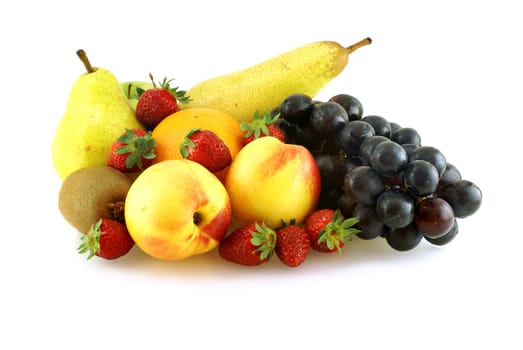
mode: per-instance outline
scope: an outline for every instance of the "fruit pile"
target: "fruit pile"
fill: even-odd
[[[477,212],[483,196],[476,184],[462,179],[458,170],[434,147],[422,145],[420,135],[412,128],[402,127],[379,116],[364,116],[361,102],[352,95],[339,94],[324,102],[313,100],[313,96],[345,67],[350,53],[371,42],[368,38],[346,48],[334,42],[320,42],[306,45],[244,70],[207,80],[186,91],[172,86],[173,81],[165,78],[156,85],[151,74],[151,82],[119,82],[110,71],[92,66],[82,50],[77,52],[87,71],[73,84],[64,115],[57,128],[52,147],[53,164],[62,182],[58,198],[59,209],[66,221],[82,234],[78,252],[107,259],[116,259],[128,253],[135,245],[149,256],[162,260],[181,260],[216,249],[223,260],[250,266],[266,263],[274,254],[287,266],[296,267],[302,264],[311,250],[324,253],[339,252],[355,235],[364,240],[383,236],[391,247],[400,251],[413,249],[423,238],[436,246],[451,242],[458,232],[457,218],[463,218]]]

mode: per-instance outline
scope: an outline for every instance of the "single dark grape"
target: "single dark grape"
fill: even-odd
[[[420,145],[412,144],[402,144],[402,146],[405,150],[407,154],[408,159],[410,159],[410,157],[413,151],[418,148],[420,147]]]
[[[295,136],[296,138],[296,125],[290,123],[286,120],[281,118],[278,118],[274,124],[275,125],[284,133],[285,137],[286,143],[292,144],[296,143]]]
[[[300,126],[296,126],[295,133],[295,141],[296,143],[305,147],[314,154],[316,154],[316,150],[319,148],[322,143],[322,139],[317,135],[315,129],[309,124],[305,124]]]
[[[336,188],[322,189],[317,203],[317,209],[324,209],[326,208],[335,210],[338,209],[339,202],[339,198],[344,195],[342,187]]]
[[[418,229],[425,237],[434,238],[438,238],[446,234],[450,230],[454,223],[455,219],[454,213],[452,207],[444,200],[440,198],[427,198],[419,202],[416,210],[415,223]]]
[[[377,135],[369,138],[368,138],[361,143],[358,154],[359,158],[360,159],[362,164],[366,165],[370,165],[370,157],[376,146],[378,144],[385,141],[389,141],[389,139],[384,136]]]
[[[386,232],[385,235],[386,240],[390,247],[398,251],[407,251],[411,250],[417,246],[420,242],[423,236],[418,230],[415,224],[411,224],[407,226],[400,228],[393,228]]]
[[[459,218],[464,218],[473,214],[478,210],[481,205],[482,199],[482,193],[479,187],[470,181],[462,179],[447,186],[437,193],[438,197],[442,198],[450,204],[454,211],[455,216]]]
[[[320,172],[321,182],[321,187],[322,191],[328,189],[334,188],[339,189],[343,188],[344,177],[345,175],[345,170],[343,160],[340,160],[338,156],[330,155],[318,155],[314,157]]]
[[[359,222],[354,226],[362,232],[357,233],[357,236],[362,239],[368,240],[373,239],[380,236],[384,231],[384,224],[377,218],[376,210],[374,205],[364,205],[360,203],[354,207],[352,216],[359,219]]]
[[[358,155],[360,146],[362,142],[376,134],[373,128],[369,123],[359,120],[355,120],[348,123],[342,128],[338,134],[337,138],[340,148],[344,151],[346,155],[350,157]]]
[[[449,185],[462,179],[461,175],[458,169],[452,164],[447,162],[446,168],[442,175],[441,174],[438,186],[438,190],[440,190]]]
[[[344,165],[345,173],[347,173],[349,172],[356,167],[359,166],[363,165],[363,164],[359,158],[355,157],[344,157]]]
[[[376,145],[370,159],[370,163],[373,169],[377,171],[381,175],[387,177],[392,177],[403,171],[407,164],[407,156],[406,152],[401,145],[392,141],[385,141]]]
[[[445,170],[447,164],[445,156],[439,150],[434,147],[430,146],[421,146],[411,152],[409,160],[411,161],[418,160],[424,160],[429,162],[437,168],[439,176],[441,176]]]
[[[386,225],[392,228],[399,228],[407,226],[413,222],[415,214],[415,203],[413,199],[405,193],[393,191],[385,191],[377,198],[376,205],[376,210],[378,218]]]
[[[451,241],[455,238],[459,231],[459,227],[458,222],[455,218],[453,225],[449,231],[445,234],[442,236],[437,238],[433,238],[425,236],[424,237],[428,242],[434,245],[441,246],[448,244]]]
[[[415,129],[406,127],[402,127],[392,132],[391,136],[391,140],[395,141],[396,143],[403,144],[410,144],[421,145],[421,138],[419,134]]]
[[[397,123],[394,122],[390,122],[391,130],[391,137],[393,133],[399,129],[403,127]]]
[[[353,217],[353,211],[355,207],[358,203],[357,202],[353,197],[346,194],[342,194],[338,199],[338,207],[344,217]]]
[[[436,191],[439,181],[439,176],[438,171],[434,165],[424,160],[414,160],[408,164],[403,173],[403,182],[404,186],[410,194],[417,197],[429,195]]]
[[[375,115],[371,115],[369,116],[365,116],[362,120],[372,125],[375,131],[375,134],[389,138],[391,137],[391,126],[389,122],[384,118],[380,116]]]
[[[361,103],[358,99],[353,96],[346,94],[339,94],[332,97],[327,101],[331,102],[335,102],[342,106],[346,111],[350,122],[351,121],[356,120],[360,120],[363,114],[363,107]]]
[[[355,168],[345,175],[344,180],[344,187],[345,193],[352,196],[360,203],[367,205],[374,204],[379,196],[384,190],[383,182],[380,175],[369,166],[360,166]]]
[[[316,150],[316,154],[334,155],[339,156],[343,153],[339,146],[338,142],[337,142],[336,138],[325,138],[327,139],[323,139],[319,146]]]
[[[308,123],[309,116],[313,105],[311,97],[304,94],[292,94],[285,99],[280,106],[279,110],[280,114],[280,118],[284,119],[291,123],[300,125]]]
[[[335,136],[349,121],[347,113],[342,106],[334,102],[324,102],[314,106],[310,115],[310,123],[317,133],[322,138],[329,138]]]

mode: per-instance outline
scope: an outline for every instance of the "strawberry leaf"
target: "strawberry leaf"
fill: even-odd
[[[96,223],[92,225],[88,233],[83,235],[82,235],[80,244],[77,249],[78,253],[83,254],[88,253],[87,260],[91,259],[98,252],[100,248],[100,244],[101,228],[102,221],[101,217]]]
[[[180,103],[184,103],[184,104],[189,102],[192,101],[192,97],[186,96],[187,91],[183,90],[179,90],[178,91],[179,87],[171,87],[170,83],[175,80],[173,79],[168,80],[165,76],[164,78],[160,83],[160,87],[161,87],[169,91]]]
[[[325,242],[326,246],[331,250],[336,249],[341,255],[341,245],[351,240],[353,236],[361,231],[359,229],[352,227],[360,221],[356,218],[344,218],[339,209],[334,212],[332,220],[321,230],[318,239],[318,244]]]
[[[261,224],[255,223],[255,231],[250,232],[252,236],[251,240],[251,244],[257,247],[253,252],[260,252],[260,260],[270,259],[274,251],[276,244],[276,235],[275,231],[274,231],[263,222]]]
[[[240,124],[240,129],[245,132],[244,137],[248,138],[249,137],[254,136],[256,139],[260,137],[262,133],[265,135],[269,135],[269,130],[267,125],[274,124],[279,118],[279,114],[272,116],[270,111],[268,111],[264,114],[259,114],[258,109],[254,114],[251,122],[244,122]]]
[[[200,128],[193,128],[186,133],[182,142],[179,147],[180,152],[183,158],[186,159],[189,155],[189,148],[195,148],[196,146],[192,139],[190,137],[194,135],[196,132],[200,131]]]
[[[115,154],[123,155],[124,154],[128,154],[126,161],[126,165],[128,169],[130,169],[137,165],[139,169],[143,170],[143,163],[142,159],[154,159],[156,156],[154,149],[157,144],[156,140],[152,136],[151,130],[149,131],[143,136],[137,136],[133,130],[126,128],[126,132],[116,140],[122,144],[122,146],[115,150]]]

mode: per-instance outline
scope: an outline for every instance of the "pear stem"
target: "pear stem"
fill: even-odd
[[[78,56],[84,65],[88,73],[92,73],[96,71],[96,69],[91,65],[89,60],[84,50],[81,49],[76,51],[77,56]]]
[[[346,48],[346,49],[348,53],[349,54],[363,46],[365,46],[371,44],[372,40],[370,37],[368,37],[354,44],[347,47]]]

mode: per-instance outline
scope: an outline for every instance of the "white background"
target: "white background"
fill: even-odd
[[[364,349],[457,349],[472,348],[521,349],[522,299],[521,219],[520,134],[522,80],[521,13],[515,1],[438,1],[426,6],[416,1],[275,1],[115,1],[10,1],[0,12],[1,56],[2,179],[0,323],[0,349],[72,348],[77,349],[182,349],[341,348]],[[316,97],[323,100],[337,93],[351,93],[362,101],[366,114],[379,114],[402,125],[417,128],[425,145],[437,146],[465,177],[481,187],[485,201],[477,214],[460,221],[460,235],[446,247],[436,248],[424,243],[411,252],[393,252],[381,238],[370,242],[355,240],[346,247],[342,256],[314,254],[298,269],[287,268],[275,259],[265,266],[247,268],[221,261],[215,252],[178,262],[160,262],[147,257],[135,247],[129,255],[116,261],[87,260],[76,252],[79,235],[62,219],[56,205],[60,183],[51,165],[51,139],[65,106],[69,90],[83,68],[74,51],[83,47],[94,65],[111,69],[120,80],[147,80],[148,74],[172,77],[184,89],[206,78],[240,69],[308,42],[330,40],[349,45],[369,35],[375,42],[353,54],[345,71]]]

